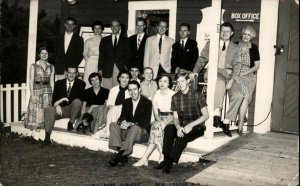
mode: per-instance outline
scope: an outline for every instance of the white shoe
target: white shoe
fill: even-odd
[[[133,164],[134,167],[147,166],[148,166],[148,160],[140,159],[139,161]]]

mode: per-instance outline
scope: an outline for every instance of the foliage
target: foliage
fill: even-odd
[[[1,6],[1,15],[0,56],[0,76],[1,74],[0,82],[1,84],[16,83],[22,83],[26,82],[27,61],[28,43],[29,17],[29,0],[25,1],[16,0],[13,2],[9,2],[9,0],[3,0]],[[37,49],[41,47],[41,46],[45,46],[49,48],[50,56],[49,61],[53,64],[53,59],[54,49],[53,45],[55,36],[59,33],[60,22],[60,18],[56,15],[55,19],[52,21],[47,17],[47,13],[45,9],[39,11],[38,17],[37,40]]]

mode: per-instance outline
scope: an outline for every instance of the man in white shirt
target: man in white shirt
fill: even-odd
[[[148,141],[150,129],[150,125],[152,110],[152,105],[151,101],[141,95],[141,91],[140,84],[135,80],[129,82],[128,86],[128,90],[131,97],[123,101],[121,114],[117,122],[114,122],[110,124],[109,148],[118,151],[118,152],[108,163],[109,166],[116,166],[119,162],[123,164],[128,162],[127,156],[131,154],[133,149],[133,145],[137,142],[144,142]]]
[[[153,69],[153,79],[156,79],[157,76],[162,73],[170,73],[171,71],[171,54],[172,46],[174,43],[174,39],[171,38],[165,35],[168,29],[168,22],[163,19],[158,22],[157,29],[157,34],[148,38],[146,42],[145,48],[144,61],[144,67],[149,67]]]
[[[128,38],[124,37],[121,33],[121,23],[117,20],[112,20],[111,25],[112,35],[104,37],[101,41],[99,49],[98,71],[103,76],[102,82],[102,86],[110,90],[114,86],[118,85],[117,74],[118,76],[119,71],[128,70],[129,60],[130,54],[130,50]]]
[[[56,46],[55,48],[56,58],[54,66],[55,66],[55,81],[62,79],[66,78],[65,77],[64,71],[66,67],[73,67],[78,68],[79,64],[80,64],[83,58],[83,51],[84,45],[83,38],[75,34],[74,32],[76,28],[77,24],[76,20],[72,17],[68,17],[65,21],[64,26],[65,26],[65,30],[64,34],[59,35],[56,40]]]
[[[136,34],[129,37],[130,47],[131,54],[130,59],[130,66],[134,66],[138,67],[139,71],[142,72],[144,68],[143,64],[144,56],[145,44],[148,37],[147,33],[146,35],[145,33],[146,23],[145,19],[139,17],[136,21]]]
[[[223,107],[223,103],[226,92],[226,86],[227,82],[231,79],[233,67],[233,63],[237,61],[239,57],[238,45],[231,41],[230,40],[234,33],[234,28],[229,22],[225,22],[221,25],[220,32],[219,56],[218,59],[217,79],[214,97],[214,126],[222,128],[224,133],[231,138],[232,135],[229,129],[229,123],[224,125],[221,120],[221,115]],[[190,76],[193,77],[199,73],[205,66],[209,60],[209,42],[207,42],[200,55],[195,65],[193,72]]]

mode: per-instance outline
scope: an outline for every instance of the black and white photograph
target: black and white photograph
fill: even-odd
[[[13,185],[90,185],[113,186],[266,186],[272,185],[299,186],[299,0],[0,0],[0,186]]]

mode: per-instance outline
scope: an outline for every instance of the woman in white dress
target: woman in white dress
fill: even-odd
[[[130,78],[131,80],[131,75],[129,72],[125,71],[120,71],[117,77],[119,84],[111,89],[108,96],[107,103],[107,107],[108,109],[106,125],[105,127],[94,134],[94,137],[109,138],[109,127],[110,123],[114,122],[118,122],[117,121],[120,116],[122,108],[122,101],[130,97],[128,90],[128,85]]]
[[[162,151],[164,131],[165,126],[173,123],[173,114],[171,110],[171,103],[172,97],[175,93],[174,91],[170,89],[172,86],[172,80],[170,76],[162,75],[157,78],[159,88],[153,97],[152,102],[153,109],[155,120],[152,124],[150,134],[148,145],[146,151],[140,160],[134,164],[132,165],[137,167],[139,166],[148,165],[148,159],[156,147],[159,152],[159,158],[158,162],[160,162],[164,159]]]
[[[102,34],[104,28],[102,22],[98,21],[95,21],[92,26],[92,31],[93,29],[94,35],[90,38],[88,38],[85,42],[83,55],[85,60],[85,64],[84,73],[83,79],[86,84],[86,89],[91,87],[91,86],[88,79],[90,74],[94,72],[98,72],[98,66],[99,50],[99,46],[102,38],[101,34]]]

